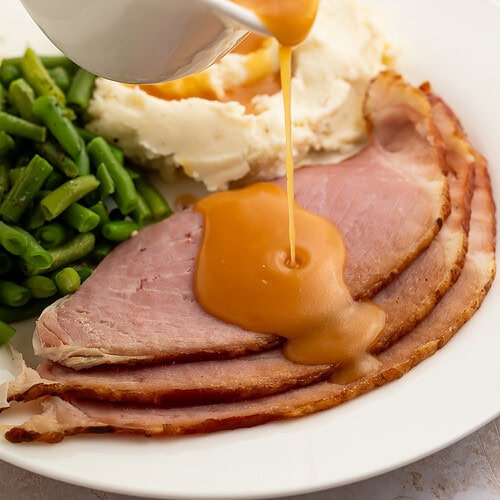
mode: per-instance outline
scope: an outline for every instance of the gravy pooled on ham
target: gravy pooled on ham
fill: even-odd
[[[295,266],[290,265],[287,242],[287,204],[285,194],[282,189],[272,184],[260,183],[241,190],[215,194],[199,201],[194,207],[204,214],[204,233],[195,274],[195,293],[202,306],[211,314],[227,322],[239,325],[247,330],[278,334],[288,339],[284,353],[289,360],[304,364],[352,362],[351,375],[356,376],[364,363],[366,368],[371,365],[367,351],[384,327],[386,316],[383,310],[369,301],[357,302],[353,300],[343,278],[346,255],[345,245],[338,230],[326,219],[296,207],[297,241],[297,257]]]
[[[344,367],[335,377],[339,380],[349,380],[359,377],[377,365],[368,350],[385,326],[386,314],[382,309],[369,301],[359,303],[354,301],[343,279],[346,251],[340,232],[327,220],[296,207],[294,203],[294,175],[291,116],[291,48],[302,41],[311,29],[318,7],[318,0],[293,1],[285,10],[282,3],[256,0],[237,0],[241,4],[255,11],[280,43],[280,65],[283,96],[286,144],[285,157],[287,180],[286,196],[281,189],[271,184],[259,183],[245,189],[212,195],[194,205],[204,216],[204,232],[195,272],[195,293],[202,307],[214,316],[248,330],[277,334],[288,339],[284,352],[289,360],[305,364],[342,363]]]

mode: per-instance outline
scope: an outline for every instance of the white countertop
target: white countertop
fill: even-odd
[[[297,500],[474,500],[500,500],[500,416],[483,428],[452,446],[422,460],[381,476],[343,487],[293,498]],[[125,500],[139,497],[130,497],[83,488],[55,481],[18,468],[4,462],[0,462],[0,500],[46,499],[51,500]]]

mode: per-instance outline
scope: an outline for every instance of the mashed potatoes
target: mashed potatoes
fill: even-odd
[[[259,55],[230,53],[222,61],[188,81],[176,84],[177,98],[168,100],[153,97],[142,89],[100,79],[90,108],[90,129],[118,143],[126,153],[142,165],[159,169],[166,176],[174,167],[182,167],[187,175],[204,182],[209,190],[225,189],[229,182],[245,178],[268,179],[284,174],[284,136],[282,99],[281,92],[256,95],[248,102],[227,101],[235,87],[252,85],[260,78],[272,78],[279,70],[277,44],[268,40],[259,50]],[[352,0],[322,0],[316,23],[307,40],[295,49],[293,54],[292,107],[295,162],[298,167],[317,158],[318,154],[329,159],[339,159],[355,152],[365,139],[366,129],[362,114],[362,104],[367,83],[386,65],[388,44],[367,10]]]

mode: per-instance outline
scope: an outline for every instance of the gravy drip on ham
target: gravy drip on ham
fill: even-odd
[[[287,183],[287,191],[290,265],[296,266],[295,244],[294,195],[294,171],[291,108],[292,49],[292,47],[303,41],[311,30],[318,10],[319,0],[296,0],[285,2],[281,0],[233,0],[233,2],[253,11],[262,21],[272,35],[276,38],[280,45],[279,55],[280,59],[280,71],[284,110],[285,142],[285,159]]]
[[[216,194],[198,202],[194,207],[204,215],[204,233],[195,274],[195,294],[202,307],[215,317],[249,330],[277,334],[288,339],[283,352],[289,360],[304,364],[343,363],[344,368],[334,375],[337,380],[351,380],[371,370],[376,362],[367,352],[383,328],[386,318],[385,312],[371,302],[355,302],[343,280],[346,251],[341,235],[329,221],[294,206],[294,172],[292,142],[291,99],[291,47],[304,39],[312,26],[318,6],[318,0],[290,2],[284,11],[282,2],[238,0],[239,4],[251,9],[259,16],[280,43],[280,62],[286,142],[287,193],[272,184],[260,183],[242,190]]]
[[[337,229],[329,221],[296,206],[297,240],[297,255],[296,266],[289,266],[286,225],[287,213],[286,195],[282,189],[272,184],[260,183],[241,190],[215,194],[199,201],[195,208],[203,213],[205,221],[203,238],[195,275],[195,293],[202,306],[211,314],[225,321],[253,331],[278,334],[288,339],[284,353],[289,360],[305,364],[347,362],[346,368],[339,377],[356,377],[374,364],[366,352],[384,327],[386,316],[382,309],[367,301],[359,302],[354,301],[343,280],[346,252],[343,241]]]

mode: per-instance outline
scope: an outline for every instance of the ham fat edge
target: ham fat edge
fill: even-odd
[[[346,385],[331,384],[327,379],[336,367],[327,365],[307,367],[288,362],[277,347],[278,339],[256,333],[251,343],[244,336],[239,349],[223,333],[212,351],[195,340],[193,349],[189,349],[190,331],[182,330],[185,344],[156,357],[148,352],[142,354],[121,351],[96,355],[96,349],[104,350],[103,346],[83,346],[84,334],[78,335],[80,354],[51,359],[56,346],[40,340],[40,325],[37,330],[39,352],[48,359],[37,372],[21,365],[20,376],[6,388],[9,401],[41,398],[42,413],[6,432],[9,441],[58,441],[69,435],[87,432],[119,432],[176,435],[246,427],[280,419],[296,417],[332,407],[401,376],[445,344],[478,308],[495,275],[494,245],[495,237],[494,207],[485,160],[469,144],[460,124],[446,104],[431,94],[428,85],[416,90],[391,73],[384,73],[373,82],[366,101],[367,116],[372,126],[373,140],[361,154],[337,166],[304,168],[298,172],[297,200],[304,208],[321,214],[336,213],[329,217],[343,232],[349,251],[346,279],[354,297],[371,297],[388,312],[388,324],[372,349],[381,363],[377,371]],[[381,240],[388,238],[386,232],[399,233],[390,240],[404,239],[404,251],[385,253],[387,248],[380,249],[385,261],[370,268],[375,256],[364,254],[356,244],[368,228],[357,228],[349,211],[338,212],[346,196],[363,190],[388,189],[391,182],[412,185],[420,204],[425,198],[424,211],[414,221],[408,199],[404,202],[405,218],[424,226],[416,230],[385,219]],[[123,244],[105,262],[129,258],[134,248],[121,250]],[[51,326],[63,321],[54,320],[54,309],[61,315],[60,306],[55,306],[47,312]],[[87,348],[92,361],[71,363]],[[273,340],[256,348],[253,342],[263,337]],[[136,361],[157,363],[131,367],[126,364]],[[132,379],[140,381],[135,389],[127,390]],[[341,179],[343,189],[335,192],[333,185]],[[399,193],[392,194],[392,203],[399,203]],[[169,363],[179,359],[195,361],[178,364]],[[115,362],[122,366],[96,366]],[[373,211],[373,205],[358,210]],[[383,217],[377,212],[378,226]],[[97,367],[79,371],[73,368]],[[330,178],[328,170],[337,172]]]

